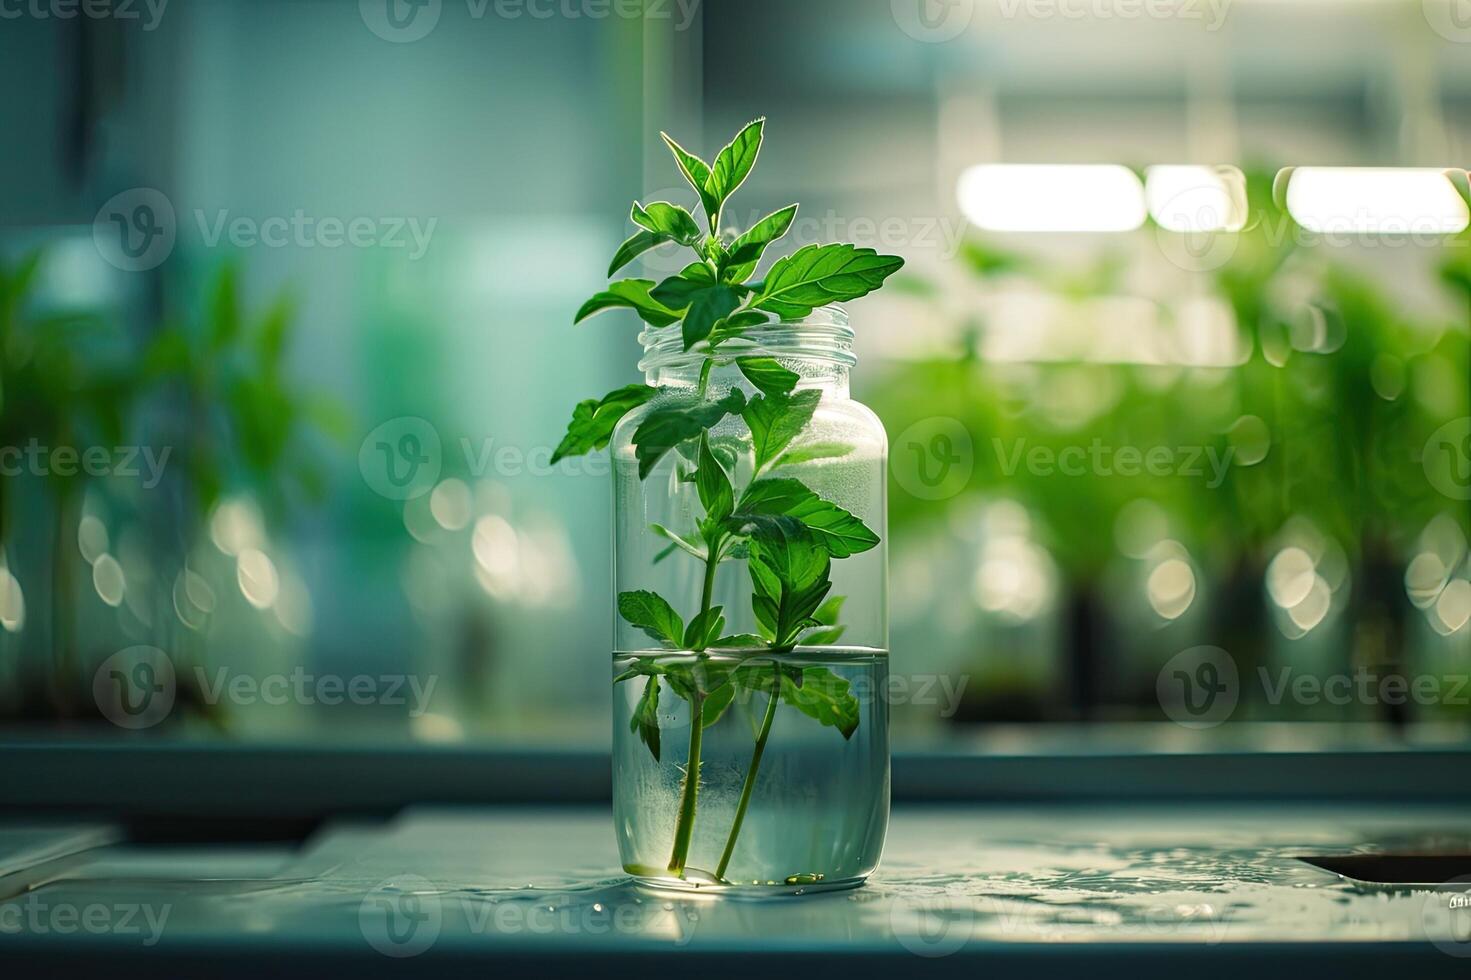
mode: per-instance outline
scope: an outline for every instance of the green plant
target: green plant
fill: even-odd
[[[0,446],[17,447],[33,444],[54,448],[93,444],[114,445],[121,441],[127,409],[138,396],[138,387],[128,374],[125,359],[118,355],[121,337],[116,324],[96,311],[72,308],[48,309],[37,300],[47,259],[39,249],[11,262],[0,261]],[[51,544],[49,629],[52,664],[49,696],[60,711],[69,713],[74,709],[81,668],[76,633],[76,605],[73,591],[77,565],[76,528],[88,475],[79,468],[68,474],[51,469],[43,479],[45,516],[49,519]],[[17,513],[20,481],[5,475],[0,478],[0,553],[36,514]]]
[[[722,231],[721,211],[755,166],[762,140],[764,118],[744,127],[709,165],[663,134],[681,173],[699,195],[707,230],[683,207],[665,202],[632,205],[631,220],[640,229],[619,247],[608,270],[610,277],[646,250],[671,242],[694,250],[696,260],[662,282],[633,278],[613,282],[579,309],[576,322],[608,309],[629,308],[655,329],[679,323],[684,350],[702,355],[698,386],[692,393],[634,384],[579,404],[552,461],[605,447],[623,416],[658,397],[632,435],[641,480],[673,449],[679,454],[681,483],[693,483],[703,514],[692,540],[655,524],[649,531],[671,541],[661,558],[678,549],[703,565],[701,603],[687,623],[665,598],[648,591],[623,592],[618,598],[619,615],[667,649],[693,653],[689,660],[640,660],[614,683],[647,678],[631,725],[657,761],[661,752],[657,716],[660,681],[690,705],[693,722],[669,872],[683,876],[697,808],[702,734],[741,693],[766,696],[767,704],[717,877],[723,878],[744,817],[779,701],[850,737],[858,725],[858,705],[846,681],[825,668],[791,666],[778,657],[802,643],[831,643],[842,632],[837,620],[843,598],[831,596],[830,562],[873,548],[879,537],[854,515],[819,496],[797,479],[769,475],[778,466],[798,460],[787,450],[813,417],[822,393],[795,389],[800,377],[771,357],[731,353],[730,343],[773,321],[802,319],[818,307],[867,295],[902,266],[902,259],[849,244],[808,245],[772,263],[760,281],[753,277],[767,247],[787,232],[798,210],[795,204],[771,213],[740,234]],[[757,634],[726,634],[724,608],[711,604],[717,565],[737,557],[747,559]],[[757,393],[748,398],[740,387],[714,398],[707,392],[712,369],[733,364]],[[743,420],[751,438],[735,447],[710,439],[710,430],[732,415]],[[749,454],[751,479],[739,488],[732,480],[736,453]],[[712,648],[739,652],[734,660],[713,660]],[[792,450],[816,459],[823,449]]]

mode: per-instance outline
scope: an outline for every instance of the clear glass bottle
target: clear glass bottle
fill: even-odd
[[[788,653],[716,643],[700,653],[662,647],[615,613],[613,786],[616,827],[624,869],[651,886],[774,894],[860,885],[878,863],[889,817],[889,772],[887,691],[886,434],[874,413],[848,396],[853,334],[842,309],[828,306],[799,321],[768,324],[720,347],[722,356],[770,356],[799,377],[793,396],[812,388],[821,393],[815,411],[775,464],[755,475],[751,433],[741,416],[730,415],[709,432],[709,445],[721,448],[738,498],[753,479],[793,478],[861,520],[880,539],[871,548],[830,561],[831,597],[843,597],[836,621],[841,631],[814,628]],[[632,440],[638,425],[666,399],[685,398],[700,390],[703,355],[684,352],[677,325],[644,331],[646,382],[668,391],[623,418],[610,441],[615,487],[615,584],[619,594],[646,589],[666,598],[686,624],[704,605],[721,607],[727,621],[721,635],[757,634],[748,553],[741,549],[712,568],[653,527],[693,540],[704,509],[690,474],[698,447],[696,439],[670,452],[641,480]],[[710,370],[702,397],[716,401],[739,387],[749,399],[758,393],[734,363],[723,363]],[[759,684],[715,686],[744,665],[750,676],[782,676],[780,696]],[[658,758],[635,718],[656,698]],[[848,713],[835,723],[815,701],[838,697]]]

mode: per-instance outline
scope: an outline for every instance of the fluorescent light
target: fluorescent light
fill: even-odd
[[[1278,178],[1279,185],[1286,179],[1286,207],[1295,221],[1309,231],[1324,233],[1370,234],[1453,234],[1466,229],[1471,220],[1471,213],[1452,180],[1453,171],[1430,169],[1300,167],[1284,171]]]
[[[1145,195],[1149,213],[1163,230],[1175,232],[1239,231],[1245,226],[1247,215],[1245,180],[1240,170],[1232,166],[1157,165],[1146,168]]]
[[[957,186],[957,200],[966,217],[982,230],[1000,232],[1029,231],[1062,232],[1116,232],[1134,230],[1142,225],[1146,213],[1143,189],[1136,174],[1120,165],[1043,165],[987,164],[970,167],[960,175]]]

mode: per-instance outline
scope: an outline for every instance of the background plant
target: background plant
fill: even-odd
[[[187,289],[169,314],[143,324],[149,339],[139,342],[117,310],[47,303],[43,288],[48,255],[35,251],[0,266],[0,446],[84,447],[147,446],[161,465],[158,484],[143,491],[74,466],[69,473],[0,475],[0,553],[29,598],[31,628],[15,639],[16,648],[38,655],[20,671],[7,709],[34,719],[97,715],[88,664],[117,649],[119,643],[87,635],[79,602],[92,571],[85,565],[77,534],[89,501],[106,505],[120,523],[142,530],[150,581],[127,581],[127,590],[146,589],[151,598],[138,625],[176,660],[180,714],[197,713],[222,722],[183,667],[204,657],[204,636],[180,624],[170,584],[189,569],[215,508],[227,494],[262,503],[266,528],[277,528],[323,496],[326,466],[320,436],[346,436],[345,416],[338,404],[288,374],[285,365],[296,318],[292,297],[280,293],[257,314],[240,299],[240,266],[228,261],[212,270],[203,289]],[[44,523],[47,541],[42,549],[34,531]],[[45,563],[26,560],[37,549],[49,556]],[[47,572],[43,590],[36,572]]]

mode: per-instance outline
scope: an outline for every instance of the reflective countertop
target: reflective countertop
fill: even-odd
[[[596,958],[603,973],[638,972],[648,957],[676,953],[705,972],[738,972],[774,955],[802,961],[804,973],[850,972],[857,958],[973,974],[983,965],[1024,970],[1027,963],[1076,961],[1093,971],[1148,972],[1212,963],[1231,972],[1295,972],[1308,961],[1343,972],[1378,972],[1414,963],[1417,974],[1471,972],[1471,882],[1379,884],[1346,878],[1300,860],[1305,856],[1471,852],[1471,816],[1456,807],[1129,804],[1110,806],[896,806],[881,871],[864,887],[846,892],[753,900],[649,892],[633,885],[618,869],[609,814],[598,808],[411,809],[386,822],[332,822],[301,845],[167,846],[107,843],[108,835],[65,828],[80,852],[63,863],[37,843],[35,828],[0,835],[48,856],[0,902],[0,956],[22,952],[29,962],[93,962],[114,972],[170,963],[226,971],[246,953],[266,951],[279,966],[352,965],[357,973],[420,968],[429,975],[494,964],[550,965]]]

